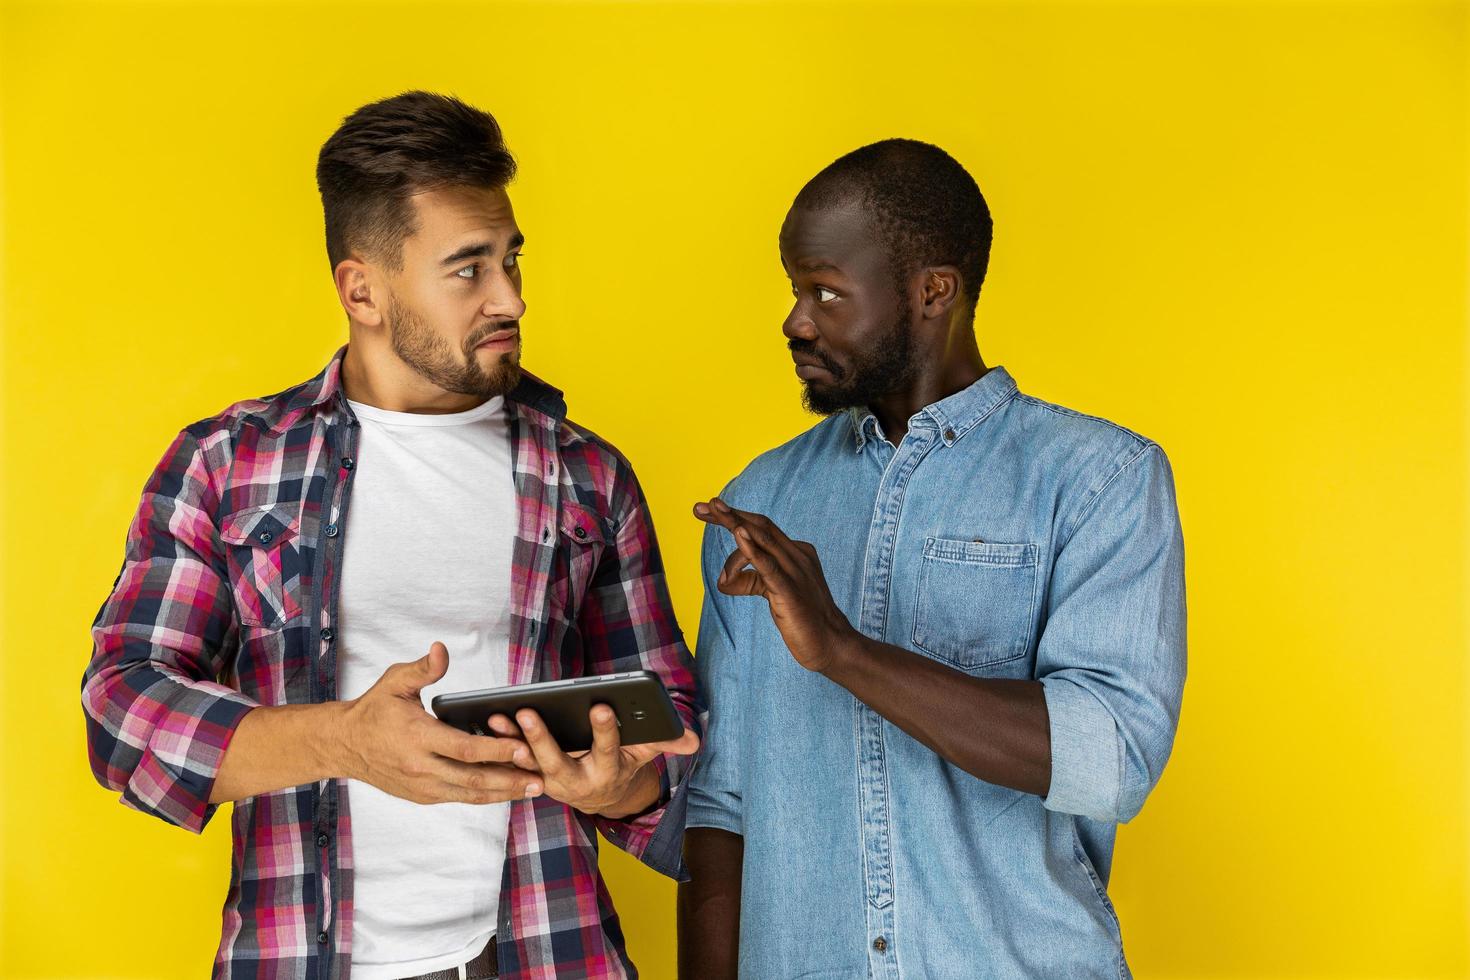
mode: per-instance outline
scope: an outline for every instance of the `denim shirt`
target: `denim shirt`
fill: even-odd
[[[971,386],[917,412],[895,448],[866,409],[840,413],[753,461],[725,490],[732,506],[767,514],[793,538],[815,544],[834,598],[851,623],[866,636],[908,649],[972,676],[1040,680],[1049,716],[1052,779],[1045,798],[985,782],[949,763],[827,678],[801,668],[786,649],[763,599],[721,595],[713,584],[734,543],[728,532],[710,525],[704,540],[705,599],[695,662],[711,704],[706,742],[688,793],[687,825],[719,828],[744,836],[739,975],[754,978],[833,978],[1128,977],[1118,921],[1106,891],[1117,823],[1135,817],[1166,763],[1175,735],[1185,674],[1185,613],[1182,540],[1169,463],[1158,445],[1118,426],[1023,395],[1006,369],[996,366]]]

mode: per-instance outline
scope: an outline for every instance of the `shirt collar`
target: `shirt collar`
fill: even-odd
[[[921,423],[936,427],[944,444],[950,447],[998,407],[1019,391],[1016,382],[1003,366],[996,365],[970,385],[922,409],[909,419],[910,425]],[[868,438],[876,438],[879,427],[877,419],[867,406],[847,409],[854,437],[855,451],[861,452]]]
[[[272,428],[283,431],[309,410],[320,408],[330,412],[339,411],[351,415],[341,381],[341,367],[347,348],[345,344],[334,355],[331,361],[317,376],[288,393],[284,401],[279,403]],[[506,397],[507,402],[513,402],[540,413],[557,422],[565,420],[566,406],[563,394],[560,390],[523,370],[518,385]]]

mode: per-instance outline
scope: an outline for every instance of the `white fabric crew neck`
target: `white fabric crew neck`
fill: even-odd
[[[504,396],[494,396],[475,408],[455,413],[416,413],[391,411],[348,399],[348,404],[359,420],[370,420],[385,424],[404,426],[452,426],[473,423],[490,417],[502,411],[504,406]]]

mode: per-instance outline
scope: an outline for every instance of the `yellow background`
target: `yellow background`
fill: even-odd
[[[415,86],[455,93],[498,116],[523,167],[511,193],[526,235],[526,364],[567,389],[573,414],[629,453],[650,493],[681,621],[692,638],[698,614],[696,499],[714,492],[753,455],[808,426],[778,326],[789,301],[776,257],[776,228],[800,183],[840,153],[872,139],[904,134],[944,145],[975,174],[996,216],[996,247],[977,322],[983,355],[1013,371],[1024,391],[1123,423],[1161,442],[1174,464],[1188,552],[1191,666],[1176,754],[1142,816],[1121,830],[1112,888],[1135,972],[1150,976],[1465,976],[1467,972],[1466,366],[1467,8],[1451,3],[538,4],[8,3],[3,7],[3,622],[0,693],[3,776],[0,977],[197,977],[207,972],[227,880],[228,823],[222,814],[200,839],[123,808],[88,773],[78,689],[92,616],[111,584],[140,486],[175,431],[239,398],[278,390],[316,373],[346,334],[328,276],[313,171],[318,146],[355,106]],[[615,853],[605,861],[635,956],[652,979],[673,976],[672,886]]]

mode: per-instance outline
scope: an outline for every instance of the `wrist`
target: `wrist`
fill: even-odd
[[[848,625],[846,629],[839,632],[829,646],[827,659],[819,672],[830,679],[835,680],[864,655],[867,639],[862,633]]]
[[[309,740],[316,750],[316,767],[322,774],[322,778],[355,778],[354,763],[355,755],[351,748],[354,718],[351,710],[355,702],[345,701],[332,701],[317,706],[318,712],[312,720],[314,737]]]

